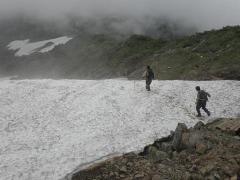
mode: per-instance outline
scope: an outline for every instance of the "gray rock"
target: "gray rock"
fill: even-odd
[[[122,173],[126,173],[127,172],[127,168],[126,167],[122,167],[121,169],[120,167],[120,172]]]
[[[140,174],[137,174],[133,177],[136,178],[143,178],[144,176],[144,174],[142,173],[138,173]]]
[[[182,135],[183,133],[188,131],[187,126],[183,123],[178,123],[178,125],[175,131],[172,143],[173,149],[178,151],[182,150],[181,143],[182,139]]]
[[[197,123],[196,124],[194,127],[195,130],[200,130],[203,126],[204,128],[204,123],[201,121],[200,121]]]
[[[203,138],[203,133],[199,131],[194,131],[196,132],[193,132],[190,134],[189,139],[188,148],[190,148],[190,149],[195,147],[196,145],[197,144],[202,142]]]
[[[147,156],[147,158],[151,160],[153,162],[157,162],[162,161],[170,157],[168,155],[166,152],[160,151],[154,146],[150,146],[148,149]]]
[[[171,153],[172,151],[172,144],[168,143],[162,143],[160,149],[161,147],[161,150],[165,151],[163,152]]]

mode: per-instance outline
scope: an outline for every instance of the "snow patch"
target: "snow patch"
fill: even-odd
[[[13,41],[7,45],[8,49],[11,50],[17,51],[15,54],[15,56],[19,56],[30,55],[35,52],[44,53],[48,52],[52,50],[57,46],[63,44],[65,44],[73,38],[70,37],[65,36],[61,37],[54,39],[47,40],[35,42],[30,42],[30,40],[29,39],[25,40],[19,40]]]
[[[195,101],[196,95],[195,86],[199,85],[207,90],[212,96],[208,104],[208,108],[212,113],[211,117],[205,117],[205,122],[220,117],[234,117],[238,115],[240,107],[240,81],[212,81],[208,82],[174,81],[154,81],[151,92],[145,91],[145,81],[111,80],[92,81],[80,80],[0,80],[0,176],[3,180],[7,179],[18,180],[32,179],[43,180],[47,179],[52,180],[60,179],[80,165],[84,165],[97,160],[108,155],[142,149],[146,145],[151,143],[157,138],[168,135],[170,131],[175,129],[178,122],[182,122],[190,126],[194,125],[198,120],[195,116]]]

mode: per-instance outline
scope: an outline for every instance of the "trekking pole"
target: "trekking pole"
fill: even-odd
[[[134,81],[134,92],[135,90],[135,79]]]

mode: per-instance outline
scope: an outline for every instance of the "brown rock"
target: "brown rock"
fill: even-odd
[[[208,148],[205,144],[201,143],[197,143],[196,146],[196,152],[200,154],[204,154],[207,150]]]
[[[182,148],[187,148],[189,145],[190,133],[183,133],[182,136],[181,144]]]
[[[238,179],[237,175],[233,176],[229,179],[232,180],[238,180]]]

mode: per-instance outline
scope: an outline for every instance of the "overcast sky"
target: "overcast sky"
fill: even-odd
[[[197,25],[200,30],[205,30],[215,28],[220,28],[227,25],[235,25],[240,24],[240,0],[0,0],[0,17],[8,17],[17,13],[25,13],[32,16],[33,15],[43,18],[61,18],[68,14],[74,14],[79,16],[92,17],[104,15],[108,15],[109,16],[114,15],[132,17],[141,19],[143,16],[166,17],[176,20],[181,20],[187,23]]]

